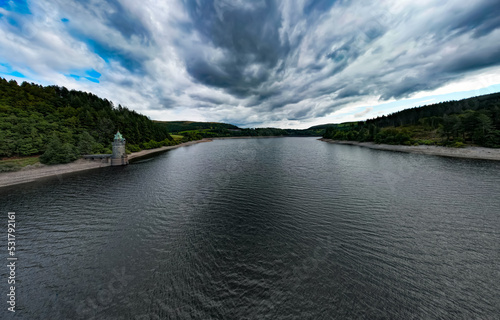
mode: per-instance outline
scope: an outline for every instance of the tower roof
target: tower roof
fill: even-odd
[[[119,131],[118,130],[114,137],[114,140],[123,140],[123,137]]]

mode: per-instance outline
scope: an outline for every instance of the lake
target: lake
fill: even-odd
[[[121,167],[111,167],[49,179],[35,183],[0,189],[0,206],[7,230],[7,211],[16,211],[16,310],[15,319],[379,319],[447,319],[496,318],[500,313],[500,163],[383,151],[353,146],[328,144],[312,138],[265,138],[261,139],[226,139],[180,148]],[[6,295],[8,267],[1,267],[1,292]],[[3,314],[8,305],[4,301]]]

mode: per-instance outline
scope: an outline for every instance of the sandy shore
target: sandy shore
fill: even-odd
[[[0,173],[0,188],[18,184],[26,183],[41,179],[48,177],[61,176],[65,174],[88,170],[104,167],[109,167],[110,163],[104,163],[97,161],[91,161],[80,159],[69,164],[51,165],[28,166],[19,171],[14,172]],[[201,139],[203,140],[192,141],[173,146],[164,147],[137,152],[133,153],[128,156],[129,160],[142,157],[151,154],[162,152],[173,149],[199,143],[212,141],[209,139]]]
[[[360,146],[380,150],[384,150],[431,155],[450,157],[465,158],[475,159],[494,160],[500,161],[500,149],[479,147],[472,147],[456,148],[437,146],[428,146],[424,145],[412,146],[377,144],[370,142],[342,141],[327,139],[319,139],[319,140],[331,143]]]

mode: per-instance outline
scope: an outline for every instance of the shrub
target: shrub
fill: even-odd
[[[14,163],[0,163],[0,172],[6,172],[17,171],[21,169],[21,165]]]
[[[127,144],[127,150],[129,150],[131,152],[136,152],[141,151],[141,149],[138,145],[132,144]]]
[[[99,146],[93,137],[86,131],[83,131],[79,136],[78,150],[80,154],[93,154],[94,152],[98,152]]]
[[[454,143],[450,146],[456,148],[461,148],[465,147],[465,144],[462,142],[457,141],[457,142]]]
[[[425,145],[435,145],[435,141],[431,140],[424,139],[422,140],[418,140],[418,144]]]
[[[76,147],[75,147],[69,143],[62,143],[57,137],[53,137],[49,143],[45,152],[40,158],[40,162],[44,164],[57,164],[68,163],[73,161],[79,158],[79,153]]]

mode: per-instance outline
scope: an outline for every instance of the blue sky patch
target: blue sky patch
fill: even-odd
[[[15,77],[24,78],[26,77],[21,73],[17,71],[12,71],[14,72],[12,72],[8,74]]]
[[[65,76],[70,77],[78,81],[85,79],[92,82],[96,83],[100,83],[98,79],[101,75],[96,71],[92,69],[86,72],[87,75],[91,75],[89,76],[82,76],[75,74],[68,74]]]
[[[70,22],[69,21],[69,19],[65,18],[63,18],[60,20],[64,23]]]
[[[27,77],[23,74],[15,70],[7,63],[0,63],[0,74],[5,75],[7,75],[20,78],[25,78]]]
[[[21,14],[31,14],[31,12],[28,5],[26,0],[0,0],[0,7],[5,9],[6,10],[15,12]]]
[[[9,24],[15,27],[19,27],[19,23],[16,20],[11,17],[8,17],[6,18]]]
[[[92,82],[96,83],[100,83],[99,80],[96,79],[91,77],[86,77],[84,78]]]
[[[0,71],[0,74],[5,75],[6,75],[19,78],[26,78],[26,76],[21,73],[17,71],[4,72]]]
[[[86,71],[86,74],[91,77],[94,78],[100,78],[101,76],[101,74],[93,69]]]
[[[86,43],[90,50],[91,50],[101,57],[107,64],[112,60],[118,61],[123,67],[132,72],[142,74],[144,73],[143,67],[141,61],[131,53],[125,52],[122,50],[114,47],[108,43],[100,42],[96,40],[87,38],[83,35],[75,33],[75,36],[82,41]]]

